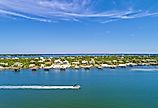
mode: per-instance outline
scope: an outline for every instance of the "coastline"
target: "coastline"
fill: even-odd
[[[21,59],[21,55],[15,57],[13,56],[3,55],[3,58],[0,58],[0,70],[4,70],[11,69],[15,71],[19,71],[22,69],[30,69],[33,71],[35,71],[39,69],[44,69],[45,71],[49,71],[50,69],[54,69],[65,70],[69,68],[75,69],[79,69],[84,68],[82,69],[99,68],[97,69],[109,68],[113,69],[118,68],[122,68],[140,66],[158,66],[158,55],[109,55],[105,55],[95,56],[97,55],[87,56],[88,55],[82,56],[84,55],[71,56],[49,57],[38,56],[36,57],[31,57],[32,55],[29,57],[22,57]],[[25,56],[24,54],[23,56]]]

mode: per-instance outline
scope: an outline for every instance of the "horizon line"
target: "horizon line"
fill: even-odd
[[[63,54],[68,55],[80,55],[81,54],[86,55],[90,54],[91,55],[96,54],[98,55],[102,54],[100,55],[104,54],[102,55],[106,54],[104,55],[113,54],[115,55],[116,54],[116,55],[119,54],[119,55],[122,54],[133,54],[131,55],[139,54],[137,55],[142,54],[150,54],[148,55],[153,54],[155,55],[158,54],[158,53],[5,53],[0,53],[0,55],[65,55]]]

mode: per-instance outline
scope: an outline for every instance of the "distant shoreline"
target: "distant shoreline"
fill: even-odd
[[[106,68],[110,68],[114,69],[118,67],[124,68],[128,67],[141,66],[158,66],[158,55],[116,55],[99,55],[101,56],[95,55],[78,55],[74,56],[70,55],[66,56],[43,56],[33,56],[35,57],[29,56],[31,57],[27,56],[22,57],[18,56],[9,56],[7,55],[1,58],[0,59],[0,70],[8,69],[12,69],[16,71],[20,71],[20,69],[30,69],[33,71],[35,71],[39,69],[45,69],[43,70],[48,71],[51,69],[56,69],[65,70],[68,68],[78,69],[82,68],[86,69],[95,68],[101,69]]]
[[[126,55],[158,55],[158,53],[0,53],[0,55],[123,55],[121,54]]]
[[[11,57],[9,58],[16,57],[30,57],[28,56],[33,57],[42,57],[40,56],[45,57],[52,57],[50,56],[54,57],[69,56],[158,56],[158,52],[157,54],[155,53],[147,54],[149,53],[137,53],[139,54],[135,53],[75,53],[73,54],[0,54],[0,58]]]

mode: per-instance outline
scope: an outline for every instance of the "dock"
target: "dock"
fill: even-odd
[[[33,85],[31,86],[0,86],[0,89],[17,89],[15,90],[24,89],[24,90],[27,89],[40,90],[47,90],[60,89],[68,89],[72,90],[70,89],[75,90],[80,89],[80,85],[68,86],[41,86]]]

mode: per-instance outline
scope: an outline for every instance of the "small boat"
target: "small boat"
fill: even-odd
[[[65,71],[66,69],[66,67],[62,66],[61,65],[60,70],[61,70]]]
[[[46,67],[45,66],[44,71],[49,71],[50,69],[50,67]]]
[[[74,69],[80,69],[80,66],[75,66]]]
[[[65,68],[60,68],[60,70],[65,71],[67,69]]]
[[[125,68],[128,66],[125,64],[119,64],[118,67]]]
[[[81,86],[77,84],[76,84],[72,86],[75,87],[73,88],[80,89]]]
[[[86,70],[90,70],[91,66],[89,65],[85,66],[82,67]]]
[[[20,72],[20,68],[13,68],[14,72]]]
[[[36,67],[31,68],[32,71],[37,71],[38,68]]]
[[[103,67],[101,66],[96,67],[99,69],[103,69]]]
[[[44,71],[49,71],[49,69],[48,68],[44,68]]]
[[[20,72],[20,69],[14,69],[15,72]]]
[[[114,69],[118,67],[115,65],[112,65],[108,66],[112,69]]]
[[[33,68],[32,71],[37,71],[37,69]]]

